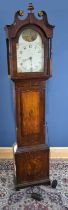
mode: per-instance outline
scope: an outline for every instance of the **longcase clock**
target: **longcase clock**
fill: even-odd
[[[32,3],[29,3],[28,8],[28,13],[26,19],[19,17],[24,16],[24,12],[21,10],[17,11],[14,18],[14,23],[10,25],[6,25],[5,29],[7,36],[6,40],[7,44],[8,71],[8,74],[13,82],[14,91],[15,93],[16,127],[16,144],[14,147],[14,159],[15,167],[16,187],[23,187],[31,185],[47,183],[49,182],[49,148],[46,142],[46,132],[45,109],[46,105],[45,96],[45,90],[46,80],[52,76],[52,44],[53,30],[54,26],[50,25],[48,21],[46,12],[42,11],[38,11],[38,18],[36,18],[33,12],[34,7],[33,7]]]

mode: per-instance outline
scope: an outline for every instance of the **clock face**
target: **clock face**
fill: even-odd
[[[28,29],[24,29],[21,33],[19,37],[18,41],[16,45],[17,62],[17,70],[18,74],[20,72],[43,72],[44,70],[44,44],[42,43],[42,39],[39,33],[36,31],[30,28]]]

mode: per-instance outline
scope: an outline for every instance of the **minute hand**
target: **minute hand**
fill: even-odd
[[[32,71],[32,57],[29,58],[31,62],[31,73]]]

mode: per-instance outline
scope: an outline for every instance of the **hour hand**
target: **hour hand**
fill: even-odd
[[[30,60],[32,60],[32,57],[29,57]]]

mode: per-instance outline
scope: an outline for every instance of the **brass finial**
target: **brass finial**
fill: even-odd
[[[48,21],[46,12],[42,10],[38,12],[38,16],[40,17],[43,17],[43,19],[47,24],[48,26]]]
[[[24,15],[24,11],[22,10],[21,10],[17,11],[17,12],[19,16],[23,16]]]
[[[28,9],[30,12],[31,14],[33,9],[34,11],[34,7],[31,2],[30,4],[29,2]]]
[[[38,14],[39,18],[40,17],[44,16],[44,11],[39,11]]]
[[[24,16],[24,11],[23,10],[19,10],[15,13],[14,20],[14,25],[15,23],[18,18],[18,16]]]

